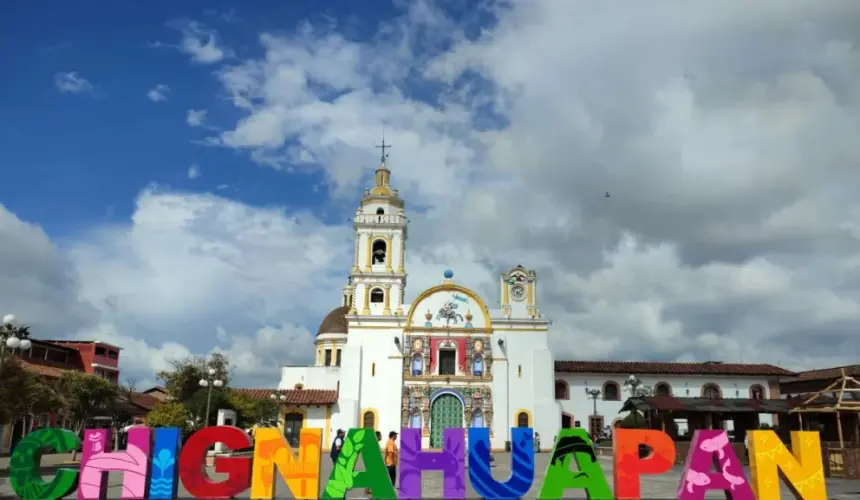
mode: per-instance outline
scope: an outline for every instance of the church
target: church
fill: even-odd
[[[403,201],[390,183],[391,173],[382,159],[372,188],[365,190],[353,219],[355,232],[354,259],[340,304],[323,319],[317,334],[314,366],[283,366],[277,391],[258,389],[247,391],[277,400],[282,407],[280,423],[288,440],[297,443],[301,427],[323,428],[323,446],[329,447],[338,428],[369,427],[386,434],[402,427],[421,428],[424,449],[441,449],[444,428],[488,427],[493,450],[504,450],[512,427],[532,427],[541,439],[541,449],[550,449],[559,427],[585,426],[598,433],[615,420],[623,402],[622,387],[633,377],[672,396],[672,388],[689,396],[731,397],[756,399],[779,397],[778,379],[791,372],[769,365],[740,365],[719,363],[667,363],[555,361],[548,345],[549,322],[538,309],[538,282],[536,272],[517,264],[499,277],[500,309],[489,309],[486,300],[457,280],[453,270],[440,271],[439,284],[419,293],[411,305],[403,302],[408,278],[405,261],[409,222]]]

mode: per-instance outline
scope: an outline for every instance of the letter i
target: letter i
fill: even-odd
[[[149,481],[149,498],[161,500],[173,499],[177,497],[178,482],[177,477],[178,468],[176,467],[180,445],[181,432],[179,428],[171,427],[167,428],[156,428],[151,461],[151,469]]]

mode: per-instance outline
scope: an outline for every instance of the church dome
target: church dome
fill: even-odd
[[[327,333],[337,333],[346,334],[348,325],[346,318],[350,308],[346,306],[341,306],[331,311],[323,320],[316,335]]]

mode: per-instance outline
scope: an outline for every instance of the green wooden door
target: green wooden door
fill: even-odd
[[[431,409],[431,418],[430,425],[431,429],[430,442],[430,448],[442,448],[443,444],[443,431],[447,428],[463,428],[463,407],[458,398],[451,394],[444,394],[436,398]]]

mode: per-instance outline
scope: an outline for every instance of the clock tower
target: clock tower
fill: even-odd
[[[527,318],[540,317],[540,313],[536,305],[536,272],[519,265],[501,276],[501,304],[504,316],[516,318]]]

